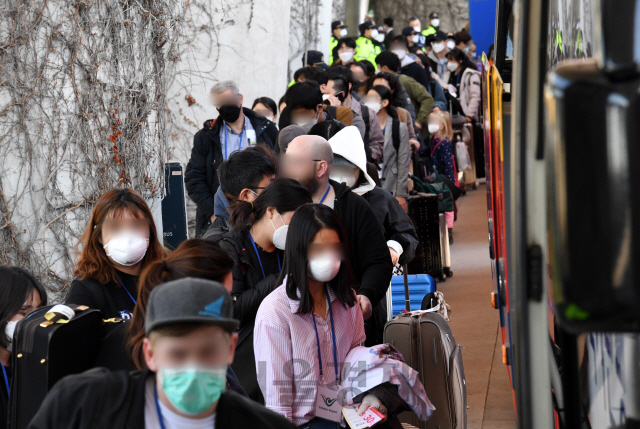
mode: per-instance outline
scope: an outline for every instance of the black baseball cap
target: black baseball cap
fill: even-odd
[[[343,21],[333,21],[331,25],[332,30],[346,28],[344,29],[348,28],[344,23]]]
[[[210,280],[187,277],[158,285],[152,291],[149,297],[145,321],[145,331],[147,335],[155,329],[165,326],[183,323],[198,323],[198,324],[219,326],[231,333],[239,327],[239,321],[233,318],[233,304],[229,293],[222,284]]]
[[[361,31],[364,30],[374,28],[376,27],[374,23],[371,21],[366,21],[359,25]]]
[[[432,12],[429,16],[430,21],[432,19],[439,19],[439,14],[436,12]]]
[[[414,29],[413,27],[407,26],[409,27],[404,27],[402,31],[402,35],[406,37],[415,33],[416,34],[417,34]]]
[[[447,34],[447,39],[457,40],[456,39],[456,38],[454,34],[455,33],[450,32],[448,33]]]
[[[360,168],[342,156],[337,154],[334,154],[334,159],[332,165],[332,166],[336,167],[345,166],[343,167],[356,168]]]
[[[434,34],[433,35],[433,40],[431,41],[443,41],[447,39],[447,34],[442,31],[438,31]]]
[[[318,67],[326,71],[329,67],[324,61],[322,52],[314,50],[308,50],[306,58],[306,64],[304,63],[305,59],[303,56],[303,66],[310,65]]]

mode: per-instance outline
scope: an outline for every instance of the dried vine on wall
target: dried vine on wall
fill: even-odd
[[[96,199],[105,191],[115,186],[130,186],[151,200],[162,195],[162,162],[167,156],[167,64],[180,58],[177,48],[181,15],[179,5],[169,0],[108,0],[104,1],[30,0],[15,0],[4,4],[0,18],[0,264],[23,266],[43,281],[55,299],[59,298],[70,281],[75,257],[73,247],[87,222]]]

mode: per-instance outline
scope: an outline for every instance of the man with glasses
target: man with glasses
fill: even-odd
[[[228,159],[233,152],[240,151],[256,145],[263,145],[273,149],[277,140],[278,131],[274,123],[257,114],[250,109],[242,107],[243,98],[236,83],[230,79],[217,83],[211,90],[211,99],[219,114],[218,119],[205,121],[203,128],[195,134],[192,152],[185,174],[185,184],[189,197],[197,204],[196,225],[196,235],[198,236],[215,220],[214,209],[215,205],[214,196],[219,186],[217,170],[221,163]]]
[[[229,230],[228,220],[230,216],[229,206],[237,201],[253,202],[257,197],[275,178],[277,161],[275,153],[265,146],[256,146],[231,154],[228,160],[220,165],[218,173],[220,185],[215,195],[214,221],[203,234],[202,238],[213,239],[218,235],[225,233]]]

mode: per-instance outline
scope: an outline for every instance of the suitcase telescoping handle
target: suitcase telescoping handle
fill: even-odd
[[[411,311],[410,304],[409,290],[408,279],[408,269],[407,264],[403,265],[404,289],[405,293],[405,300],[406,310],[410,312]]]

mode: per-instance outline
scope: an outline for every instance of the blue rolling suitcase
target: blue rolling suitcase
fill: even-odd
[[[433,277],[427,274],[406,275],[407,269],[405,265],[404,270],[405,275],[401,276],[393,276],[391,282],[387,299],[388,301],[388,320],[401,313],[403,309],[409,310],[427,309],[437,305],[437,300],[435,297],[436,286]],[[408,304],[405,297],[405,285],[407,286],[409,298]]]

